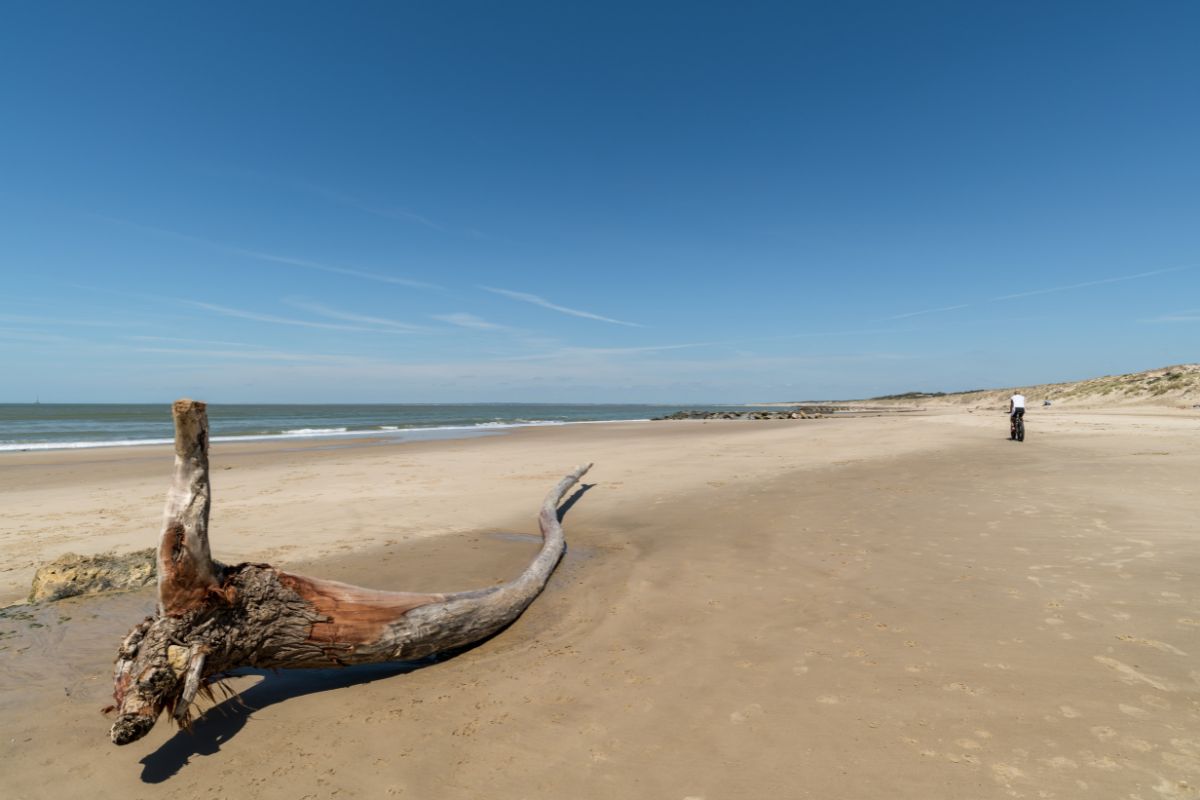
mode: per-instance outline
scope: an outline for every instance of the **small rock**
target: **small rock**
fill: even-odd
[[[69,553],[39,568],[35,574],[29,598],[30,602],[53,601],[80,595],[136,589],[153,582],[156,576],[154,548],[123,554],[102,554],[94,556],[81,556]]]

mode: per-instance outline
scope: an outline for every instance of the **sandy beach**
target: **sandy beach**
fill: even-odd
[[[121,636],[154,607],[152,591],[24,607],[0,619],[0,756],[4,797],[193,798],[763,798],[1183,798],[1200,796],[1200,538],[1200,413],[1142,408],[1114,413],[1033,409],[1025,444],[1009,443],[1004,414],[962,411],[812,420],[611,423],[519,430],[496,436],[403,444],[256,443],[213,445],[212,546],[217,559],[265,561],[297,571],[381,588],[436,592],[490,585],[515,575],[537,548],[535,513],[547,489],[578,463],[596,462],[563,518],[569,551],[545,592],[512,627],[474,649],[440,663],[232,677],[242,701],[226,700],[185,733],[162,722],[143,740],[118,749],[99,710],[111,700],[111,663]],[[0,604],[23,599],[36,565],[66,552],[128,551],[155,544],[172,460],[168,448],[0,454]]]

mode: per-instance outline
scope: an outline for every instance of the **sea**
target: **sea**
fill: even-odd
[[[648,420],[683,410],[726,410],[730,406],[629,405],[621,404],[482,404],[324,405],[208,404],[211,442],[286,439],[364,438],[398,440],[468,437],[520,427]],[[130,446],[170,443],[174,440],[170,404],[26,404],[0,404],[0,452]]]

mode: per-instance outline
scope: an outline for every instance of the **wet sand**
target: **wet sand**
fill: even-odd
[[[1200,535],[1200,417],[1187,414],[1077,414],[1030,411],[1027,443],[1007,442],[1002,414],[963,413],[833,420],[579,426],[452,442],[319,451],[250,447],[214,450],[213,548],[217,557],[267,559],[322,576],[414,591],[469,588],[511,577],[536,548],[534,514],[544,492],[578,461],[597,462],[563,521],[571,550],[543,595],[512,628],[466,653],[437,664],[234,677],[243,703],[226,700],[186,734],[161,723],[146,739],[122,749],[110,744],[99,708],[109,702],[111,661],[120,636],[154,604],[150,593],[65,602],[0,621],[0,753],[5,797],[161,797],[664,798],[1200,797]],[[8,563],[45,557],[82,545],[145,547],[155,536],[170,460],[161,453],[17,454],[0,462],[5,511],[0,548]],[[18,594],[25,566],[4,573],[8,595]]]

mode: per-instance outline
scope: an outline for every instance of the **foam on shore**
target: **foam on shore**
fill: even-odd
[[[437,426],[419,427],[381,426],[366,430],[350,430],[344,427],[328,428],[305,428],[286,430],[278,433],[217,436],[211,438],[212,443],[335,438],[382,438],[399,441],[445,438],[465,438],[515,428],[593,424],[617,422],[648,422],[647,418],[628,420],[587,420],[583,421],[527,420],[508,422],[485,422],[462,426]],[[0,443],[0,452],[20,452],[167,445],[174,443],[171,438],[148,438],[94,441]]]

